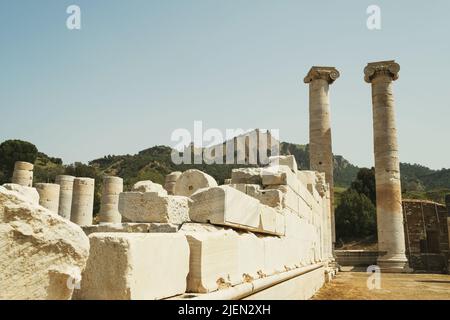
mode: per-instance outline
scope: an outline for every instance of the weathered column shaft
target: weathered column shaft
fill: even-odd
[[[73,186],[73,193],[71,209],[71,221],[81,226],[92,225],[93,219],[94,188],[95,183],[94,179],[88,178],[75,178]]]
[[[333,166],[334,162],[332,148],[331,128],[330,119],[329,87],[341,74],[333,67],[312,67],[307,76],[305,77],[304,82],[309,84],[309,114],[310,118],[309,129],[309,143],[310,169],[315,171],[324,172],[326,181],[329,185],[330,189],[330,204],[332,228],[332,242],[335,243],[334,193]]]
[[[123,190],[123,179],[119,177],[110,176],[106,176],[103,180],[102,192],[101,205],[99,214],[98,218],[100,223],[120,223],[122,220],[121,214],[119,212],[118,207],[119,199],[119,195]]]
[[[21,161],[16,161],[18,162],[15,162],[14,170],[11,182],[15,184],[17,184],[28,187],[32,187],[33,177],[33,171],[34,165],[30,163]]]
[[[66,175],[60,175],[56,177],[56,183],[60,185],[59,207],[58,211],[59,215],[65,218],[70,220],[71,216],[71,208],[72,202],[73,186],[75,177]]]
[[[165,179],[165,183],[164,188],[168,193],[169,195],[173,195],[176,182],[180,176],[181,176],[182,172],[176,171],[175,172],[171,172],[171,173],[166,175]]]
[[[393,81],[398,78],[399,65],[393,61],[382,61],[384,62],[369,63],[365,70],[365,80],[371,84],[372,88],[373,120],[375,168],[378,241],[378,249],[380,253],[378,263],[381,269],[387,271],[402,271],[406,269],[407,259],[405,253],[405,241],[402,208],[402,202],[396,126],[395,122],[393,90]]]
[[[445,199],[447,210],[447,222],[449,246],[449,253],[450,251],[450,194],[449,194],[447,195],[446,195]],[[447,270],[450,275],[450,256],[449,254],[448,261],[448,270]]]
[[[35,187],[39,194],[39,204],[45,208],[58,215],[59,199],[60,187],[58,184],[44,183],[36,183]]]

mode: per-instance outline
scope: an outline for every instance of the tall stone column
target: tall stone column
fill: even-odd
[[[90,178],[75,178],[73,186],[73,194],[71,208],[71,221],[81,226],[92,225],[93,219],[94,188],[95,180]]]
[[[14,170],[11,182],[15,184],[17,184],[28,187],[32,187],[33,177],[33,173],[34,165],[30,163],[21,161],[16,161],[18,162],[15,162]]]
[[[67,175],[60,175],[56,177],[56,182],[60,187],[59,203],[59,207],[58,211],[59,215],[65,218],[70,220],[71,214],[72,196],[73,190],[73,186],[75,177]]]
[[[368,64],[364,70],[366,82],[371,83],[372,89],[373,120],[375,165],[377,221],[378,239],[378,249],[380,253],[378,259],[378,264],[382,271],[389,272],[402,272],[408,269],[405,251],[405,241],[402,208],[402,201],[396,125],[395,121],[393,87],[393,81],[397,79],[400,66],[394,61],[382,61]]]
[[[445,198],[446,205],[447,209],[447,223],[449,243],[449,252],[450,254],[450,194],[447,194]],[[450,256],[449,254],[448,260],[448,274],[450,274]]]
[[[309,126],[309,143],[310,169],[315,171],[324,172],[326,181],[329,185],[330,191],[330,203],[332,230],[332,237],[333,249],[336,240],[335,231],[334,204],[334,196],[333,165],[334,163],[332,149],[332,143],[330,119],[329,85],[333,83],[340,75],[339,71],[333,67],[327,67],[313,66],[304,79],[305,83],[309,84],[309,115],[310,119]]]
[[[119,177],[111,176],[106,176],[103,180],[102,192],[101,205],[99,214],[98,219],[100,223],[119,223],[122,221],[122,217],[118,210],[119,196],[120,193],[123,192],[123,179]]]
[[[39,204],[45,208],[58,215],[59,199],[60,187],[58,184],[46,183],[36,183],[35,187],[39,194]]]

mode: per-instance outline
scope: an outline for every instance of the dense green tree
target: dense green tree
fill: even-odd
[[[375,171],[373,167],[370,169],[366,168],[362,168],[358,171],[356,179],[352,182],[350,188],[361,194],[363,194],[371,200],[374,205],[376,205],[376,194],[375,175]]]
[[[355,179],[347,190],[341,194],[339,204],[335,209],[336,229],[336,233],[338,237],[344,240],[359,239],[369,236],[376,236],[376,198],[375,175],[374,168],[361,168],[358,172]]]
[[[335,209],[335,220],[337,237],[344,240],[355,239],[359,239],[376,234],[376,210],[374,205],[370,199],[364,194],[351,189],[349,189],[342,194],[339,206]]]
[[[14,169],[14,165],[16,161],[22,161],[29,162],[34,164],[38,154],[38,150],[34,144],[25,141],[19,140],[7,140],[0,144],[0,169],[3,173],[2,181],[0,183],[4,183],[10,181]]]

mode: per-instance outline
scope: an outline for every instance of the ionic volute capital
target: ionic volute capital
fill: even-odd
[[[325,80],[330,84],[332,84],[335,80],[339,78],[340,74],[338,70],[337,69],[333,67],[329,67],[313,66],[309,71],[307,75],[304,79],[304,83],[309,83],[313,81],[314,80],[320,79]]]
[[[371,63],[368,63],[364,70],[364,78],[366,82],[371,83],[373,79],[374,79],[378,76],[382,75],[386,75],[390,77],[393,81],[399,78],[400,65],[393,60],[388,61],[383,61]]]

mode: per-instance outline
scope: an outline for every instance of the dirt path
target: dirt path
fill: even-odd
[[[381,274],[381,289],[368,290],[367,280],[370,275],[365,272],[340,272],[332,282],[325,285],[312,299],[316,300],[400,300],[404,299],[411,300],[450,300],[450,275],[420,274]]]

